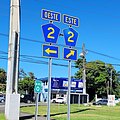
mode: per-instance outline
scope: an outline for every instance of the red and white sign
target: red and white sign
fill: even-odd
[[[108,95],[108,106],[115,106],[115,95]]]

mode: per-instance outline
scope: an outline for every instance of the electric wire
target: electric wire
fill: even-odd
[[[36,58],[41,59],[39,58],[45,59],[42,57],[34,56],[24,55],[20,55],[20,61],[23,62],[34,63],[43,64],[47,64],[48,66],[48,62],[47,62],[43,60],[38,60],[34,58]],[[64,64],[53,63],[53,65],[57,66],[61,66],[68,67],[68,65]],[[6,59],[7,60],[8,59],[7,56],[0,56],[0,59]],[[120,66],[120,64],[116,64],[106,63],[105,64],[109,64],[115,66]],[[4,54],[6,55],[9,53],[2,51],[0,51],[0,54]],[[100,65],[98,64],[103,64],[105,63],[97,63],[96,61],[96,64]],[[76,66],[72,65],[73,69],[75,67],[76,69]],[[88,63],[90,62],[85,62]],[[89,69],[91,68],[86,68]],[[46,59],[48,59],[47,57]],[[81,68],[82,68],[82,67],[81,66]]]
[[[25,56],[27,55],[21,55],[20,60],[22,62],[34,63],[39,64],[44,64],[48,65],[48,62],[41,60],[37,60],[33,58],[30,57],[32,56],[27,56],[29,55]],[[68,67],[68,65],[55,63],[52,63],[52,65],[59,66]],[[0,59],[3,59],[8,60],[7,56],[0,56]],[[35,57],[38,58],[40,57]],[[74,67],[73,65],[72,67]],[[1,52],[1,51],[0,50],[0,52]],[[24,56],[24,57],[23,58],[23,56]]]
[[[109,58],[120,61],[120,59],[112,56],[108,55],[98,52],[92,50],[86,49],[87,51],[95,54]],[[20,37],[21,40],[23,40],[37,43],[46,43],[39,40],[35,40],[27,38],[24,38]],[[2,36],[8,37],[8,34],[0,33],[1,37]],[[79,50],[83,48],[80,47],[74,47]],[[66,45],[58,44],[56,45],[60,46],[64,46]]]
[[[69,8],[67,10],[74,12],[73,11],[76,13],[80,13],[81,10],[82,14],[84,11],[84,13],[88,13],[89,11],[89,14],[93,14],[97,15],[99,14],[95,11],[90,11],[86,9],[82,10],[83,9],[77,8],[80,6],[76,7],[70,6],[66,6],[65,4],[61,4],[62,7]],[[114,17],[119,18],[120,18],[120,15],[114,15],[102,12],[100,12],[99,15],[109,16],[108,17],[110,16],[116,18]],[[25,12],[28,12],[26,13],[32,15],[30,13],[32,12],[33,14],[32,8],[30,9],[26,8],[28,7],[24,8],[23,8],[22,4],[20,5],[22,9],[21,10]],[[50,1],[38,0],[40,1],[35,1],[37,2],[41,1],[41,3],[45,3],[45,5],[49,5],[52,3]],[[2,6],[1,9],[3,9],[7,11],[9,11],[8,7]],[[53,2],[52,5],[59,6],[61,5],[55,2]],[[96,6],[96,4],[91,2],[90,5],[95,6]],[[106,8],[105,4],[103,4],[104,6],[102,7]],[[8,13],[4,13],[3,15],[7,14]],[[88,2],[84,3],[87,4],[87,3]],[[3,14],[3,11],[2,12]]]

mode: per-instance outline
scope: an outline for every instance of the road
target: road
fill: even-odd
[[[4,113],[5,109],[5,104],[4,103],[0,103],[0,113]]]
[[[20,120],[34,120],[34,115],[25,113],[20,113]],[[0,113],[4,113],[5,111],[5,103],[0,103]],[[35,104],[30,104],[22,103],[21,102],[20,107],[29,106],[35,106]],[[46,118],[44,117],[38,116],[38,119],[42,120],[46,120]],[[45,103],[39,103],[39,105],[48,105]]]

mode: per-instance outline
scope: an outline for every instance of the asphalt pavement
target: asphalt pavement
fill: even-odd
[[[20,113],[20,119],[18,120],[35,120],[35,115],[30,114],[26,113]],[[38,115],[37,118],[37,120],[46,120],[48,118],[41,116]]]
[[[35,115],[33,114],[25,113],[21,112],[20,115],[20,119],[18,120],[35,120]],[[0,104],[0,113],[4,113],[5,111],[5,106],[2,102],[2,104]],[[37,120],[46,120],[47,118],[43,116],[38,115],[37,118]],[[21,104],[21,107],[29,106],[34,105],[36,104]],[[54,120],[53,118],[52,120]],[[43,105],[43,104],[42,103],[42,105]]]

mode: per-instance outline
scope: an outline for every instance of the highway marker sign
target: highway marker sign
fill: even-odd
[[[54,58],[58,58],[58,54],[59,50],[58,52],[58,46],[47,45],[43,45],[43,56],[46,57]]]
[[[43,35],[44,33],[45,42],[54,43],[56,43],[59,35],[60,29],[56,26],[55,25],[50,23],[51,24],[48,24],[42,25]]]
[[[69,48],[64,48],[64,59],[71,60],[77,60],[77,50]]]
[[[57,12],[52,11],[44,9],[42,9],[41,14],[41,18],[48,20],[60,22],[61,20],[61,14]]]
[[[73,26],[79,27],[79,18],[71,16],[64,14],[63,15],[63,23],[70,25],[75,25]]]
[[[66,45],[71,46],[75,46],[77,41],[78,35],[78,33],[72,28],[67,28],[69,29],[64,29],[63,32],[65,40]]]

